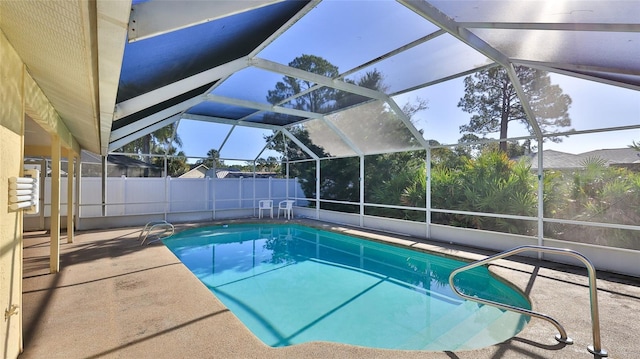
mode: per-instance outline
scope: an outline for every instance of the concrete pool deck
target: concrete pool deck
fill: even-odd
[[[574,341],[574,345],[563,345],[555,341],[556,330],[551,324],[534,318],[519,335],[503,343],[477,350],[448,352],[404,351],[372,349],[332,343],[318,342],[272,349],[261,342],[216,298],[179,261],[167,248],[160,244],[141,246],[137,240],[140,228],[131,228],[77,232],[74,244],[61,243],[61,268],[58,274],[49,274],[49,237],[43,232],[28,232],[24,236],[23,309],[24,351],[20,358],[354,358],[592,358],[586,347],[593,344],[589,304],[588,281],[586,269],[517,257],[513,260],[501,260],[490,268],[529,296],[534,309],[558,319]],[[608,351],[610,358],[638,358],[640,353],[640,279],[598,271],[598,294],[602,347]],[[308,224],[356,233],[415,247],[421,247],[471,259],[481,258],[494,253],[485,251],[433,242],[419,242],[415,239],[312,221],[300,221]],[[187,225],[176,225],[177,230],[192,227]]]

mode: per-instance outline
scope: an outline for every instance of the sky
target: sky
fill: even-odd
[[[261,52],[258,57],[284,64],[303,54],[319,54],[337,67],[343,72],[435,31],[436,27],[396,2],[380,1],[368,1],[365,13],[359,1],[323,1]],[[556,74],[551,74],[552,83],[558,84],[573,100],[569,112],[573,128],[578,131],[612,127],[637,125],[640,121],[640,92]],[[373,66],[383,73],[390,92],[434,79],[438,76],[449,75],[487,64],[488,60],[447,34],[408,51],[400,61],[396,56]],[[443,144],[455,144],[460,137],[459,126],[469,122],[470,115],[460,110],[456,105],[463,94],[463,76],[446,82],[394,97],[400,108],[408,101],[420,98],[428,101],[428,109],[417,113],[413,119],[416,128],[423,130],[427,139],[434,139]],[[234,75],[212,93],[219,95],[237,97],[266,104],[266,95],[283,76],[254,68],[249,68]],[[545,143],[543,148],[572,153],[579,153],[597,149],[627,147],[634,141],[640,141],[640,129],[633,130],[577,135],[562,139],[562,143]],[[219,149],[231,126],[182,120],[178,132],[184,144],[182,150],[189,156],[205,156],[209,148]],[[270,130],[236,128],[222,149],[221,157],[254,159],[264,148],[264,137],[271,134]],[[528,134],[524,126],[511,123],[508,136],[523,136]],[[278,154],[267,151],[261,157]]]

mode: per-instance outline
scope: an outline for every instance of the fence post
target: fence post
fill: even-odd
[[[205,175],[204,180],[204,205],[204,211],[207,211],[209,208],[209,197],[210,193],[209,186],[209,177],[206,177]]]
[[[238,190],[239,196],[239,207],[240,209],[244,207],[242,207],[243,191],[242,192],[243,184],[243,178],[244,177],[240,176],[238,184],[239,184],[239,192]]]
[[[127,193],[126,189],[127,183],[127,178],[125,175],[121,175],[120,180],[121,178],[121,184],[122,188],[121,191],[122,199],[120,202],[118,214],[121,215],[125,215],[126,213],[125,209],[128,207]]]
[[[165,179],[165,196],[164,215],[164,219],[166,222],[167,218],[167,213],[170,212],[170,208],[171,192],[170,186],[171,178],[170,176],[166,176]]]
[[[253,209],[253,216],[256,216],[256,207],[258,207],[258,203],[256,199],[256,163],[254,159],[253,166],[253,175],[252,179],[253,183],[252,205]]]
[[[214,178],[208,178],[208,186],[211,186],[212,194],[212,204],[211,208],[212,212],[212,220],[215,220],[216,216],[216,179]]]

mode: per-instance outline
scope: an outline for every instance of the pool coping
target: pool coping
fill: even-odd
[[[585,347],[592,344],[587,283],[584,269],[525,258],[502,259],[489,269],[506,280],[528,296],[534,308],[557,318],[576,342],[568,347],[555,341],[555,329],[548,323],[534,319],[515,337],[505,342],[482,349],[448,352],[407,351],[364,348],[342,344],[315,342],[280,348],[272,348],[263,344],[231,313],[162,245],[140,246],[136,239],[141,228],[124,228],[110,230],[77,232],[76,243],[61,245],[62,268],[59,274],[48,274],[48,237],[44,234],[25,237],[23,295],[25,350],[21,358],[157,357],[210,357],[213,353],[220,358],[423,358],[426,354],[431,358],[559,358],[591,358]],[[640,280],[599,271],[598,287],[603,347],[614,357],[632,357],[637,351],[640,334],[640,321],[628,319],[640,312]],[[197,226],[216,225],[224,223],[298,223],[346,233],[471,260],[482,258],[494,252],[435,242],[348,226],[303,219],[290,221],[250,219],[175,225],[178,231]]]

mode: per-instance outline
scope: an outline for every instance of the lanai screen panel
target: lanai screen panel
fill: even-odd
[[[617,0],[611,1],[577,0],[529,1],[495,0],[469,0],[461,1],[439,0],[432,0],[428,2],[448,16],[459,22],[473,22],[528,23],[632,23],[637,22],[640,11],[640,2],[636,1]]]
[[[405,7],[393,1],[322,1],[318,5],[260,53],[259,57],[285,64],[304,54],[322,57],[343,72],[367,62],[437,30],[437,27]]]
[[[363,69],[347,77],[348,80],[356,81],[366,73],[375,70],[381,72],[384,79],[385,88],[381,89],[390,94],[406,90],[413,87],[430,83],[487,65],[494,63],[475,50],[448,34],[443,34],[412,48]]]
[[[232,75],[213,90],[211,94],[254,102],[262,104],[270,104],[267,100],[269,91],[274,90],[277,83],[282,81],[283,75],[253,67],[248,67],[237,72]]]
[[[305,117],[296,116],[292,115],[273,112],[267,111],[262,111],[247,117],[243,119],[243,121],[250,122],[259,123],[268,125],[283,126],[289,125],[306,119]]]
[[[197,115],[227,119],[239,120],[240,119],[251,115],[257,112],[255,109],[232,105],[228,104],[209,101],[204,101],[190,108],[187,112],[188,114]]]
[[[332,88],[323,86],[293,99],[282,104],[283,107],[310,111],[315,113],[324,114],[335,112],[350,106],[371,100],[371,98]]]
[[[360,152],[364,154],[371,154],[413,150],[421,148],[421,145],[397,114],[388,107],[384,101],[374,101],[361,105],[327,116],[327,118],[336,128],[350,139]]]
[[[591,74],[599,77],[634,85],[640,87],[640,79],[637,75],[637,60],[640,56],[640,46],[635,45],[640,41],[637,24],[640,19],[640,1],[630,1],[556,0],[552,1],[490,1],[482,0],[454,1],[436,0],[428,2],[440,11],[476,35],[491,46],[516,61],[531,61],[542,66],[562,69],[580,74]]]
[[[563,127],[549,128],[544,124],[545,112],[545,107],[532,106],[532,110],[536,115],[536,120],[544,134],[556,132],[569,132],[573,130],[579,131],[633,126],[637,126],[640,122],[640,91],[633,90],[578,78],[551,73],[550,78],[553,84],[558,86],[564,95],[571,97],[571,105],[568,111],[571,122],[569,126]],[[619,144],[623,146],[631,145],[631,140]],[[637,138],[640,138],[639,130]]]
[[[637,60],[640,56],[640,46],[630,46],[630,44],[640,44],[640,33],[592,31],[533,30],[523,29],[472,29],[472,31],[491,45],[508,56],[515,59],[549,63],[553,66],[558,67],[567,66],[571,68],[581,66],[589,66],[614,69],[625,71],[633,71],[637,66]]]
[[[330,126],[322,119],[316,119],[305,122],[297,127],[293,132],[300,141],[304,143],[314,154],[321,158],[328,157],[338,157],[353,156],[357,154]]]
[[[220,151],[220,157],[226,159],[231,159],[251,161],[257,158],[266,146],[267,144],[266,138],[274,133],[269,130],[243,126],[235,126]]]
[[[207,153],[212,149],[218,151],[224,140],[231,130],[233,126],[228,124],[217,123],[185,119],[181,119],[176,130],[177,135],[183,143],[181,149],[187,157],[207,157]]]
[[[311,155],[304,150],[293,141],[284,135],[281,134],[277,136],[279,137],[281,136],[285,138],[284,142],[287,148],[281,147],[278,150],[281,154],[289,160],[293,161],[300,160],[307,160],[312,158]],[[290,129],[294,135],[298,134],[300,129],[298,128],[296,129]]]

